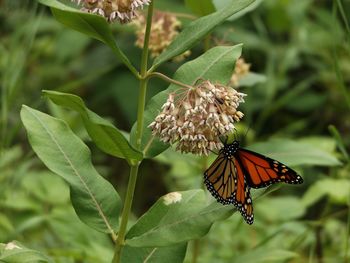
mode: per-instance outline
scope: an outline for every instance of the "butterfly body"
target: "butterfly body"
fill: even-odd
[[[283,164],[277,161],[252,151],[244,149],[240,147],[239,141],[236,140],[230,144],[224,144],[224,147],[221,149],[217,158],[204,174],[204,182],[211,194],[222,204],[234,204],[240,212],[247,223],[252,224],[254,220],[252,201],[250,193],[250,188],[260,188],[268,186],[274,183],[283,182],[291,184],[300,184],[304,181],[296,172]]]

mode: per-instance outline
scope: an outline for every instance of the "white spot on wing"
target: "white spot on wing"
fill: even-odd
[[[171,193],[170,193],[164,196],[164,204],[168,206],[169,205],[171,204],[180,202],[182,199],[182,195],[178,192],[173,192]]]

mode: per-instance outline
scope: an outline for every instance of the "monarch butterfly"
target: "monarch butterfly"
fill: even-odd
[[[278,161],[271,159],[260,154],[246,149],[240,148],[239,141],[236,140],[229,144],[224,143],[224,147],[220,151],[218,157],[204,173],[204,182],[211,194],[222,204],[233,204],[240,212],[247,223],[252,224],[254,220],[252,201],[250,193],[250,188],[261,188],[275,183],[282,182],[290,184],[299,184],[303,183],[303,178],[293,170]]]

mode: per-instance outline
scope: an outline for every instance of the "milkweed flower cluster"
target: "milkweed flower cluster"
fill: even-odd
[[[178,35],[181,28],[181,23],[176,16],[172,14],[167,12],[155,11],[155,12],[152,18],[152,25],[150,34],[149,45],[149,49],[153,58],[159,56],[170,44],[177,35]],[[145,34],[146,24],[146,15],[142,14],[133,22],[136,27],[136,33],[137,39],[135,45],[140,48],[143,48]],[[186,51],[185,53],[175,58],[175,60],[180,60],[189,55],[191,51]]]
[[[244,58],[239,58],[236,63],[235,69],[233,74],[231,78],[231,84],[233,87],[237,87],[239,86],[239,82],[241,78],[247,75],[250,71],[251,64],[245,62]]]
[[[239,121],[243,117],[243,113],[237,110],[240,103],[244,102],[244,98],[245,94],[237,92],[235,89],[219,84],[214,84],[209,81],[204,81],[191,88],[181,89],[176,92],[169,94],[167,101],[162,107],[162,110],[155,119],[149,126],[152,130],[153,134],[159,136],[162,142],[173,144],[177,143],[176,150],[187,153],[192,153],[202,155],[208,155],[209,151],[219,150],[223,146],[218,136],[229,134],[234,131],[234,123]]]
[[[93,13],[100,15],[106,18],[110,23],[116,20],[121,23],[125,23],[129,22],[137,16],[135,11],[138,9],[143,7],[144,5],[148,5],[152,0],[71,0],[77,3],[82,6],[82,11]]]

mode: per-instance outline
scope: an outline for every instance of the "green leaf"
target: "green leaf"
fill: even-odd
[[[0,214],[0,236],[1,236],[3,240],[7,240],[11,234],[12,236],[13,234],[16,230],[15,231],[15,226],[12,224],[14,223],[12,219],[8,218],[8,216],[3,214]],[[4,208],[3,205],[2,208]]]
[[[196,14],[200,16],[204,16],[214,12],[216,10],[212,2],[212,0],[200,0],[202,1],[194,0],[185,0],[185,5],[189,8]]]
[[[13,241],[6,244],[0,243],[0,262],[9,263],[23,263],[42,262],[53,263],[53,260],[46,256],[40,252],[35,250],[29,249],[25,247],[17,241]]]
[[[299,198],[291,196],[282,196],[284,197],[272,198],[265,198],[259,201],[256,206],[256,213],[260,215],[265,218],[267,222],[280,221],[286,221],[299,218],[304,215],[305,211],[305,207]]]
[[[154,69],[166,61],[176,56],[181,54],[192,47],[204,37],[208,34],[218,25],[225,21],[229,17],[247,7],[256,0],[232,0],[229,5],[222,9],[216,12],[204,17],[198,19],[188,25],[184,29],[161,55],[155,59],[153,64],[152,69]]]
[[[208,206],[206,200],[206,196],[203,190],[192,190],[190,191],[170,193],[162,197],[151,207],[149,211],[140,218],[135,225],[131,228],[127,234],[126,244],[135,247],[163,247],[185,242],[189,240],[200,238],[207,234],[210,228],[215,221],[224,219],[230,216],[235,210],[234,206],[224,206],[216,202]]]
[[[298,254],[294,252],[280,249],[266,249],[265,247],[263,248],[256,249],[240,255],[234,258],[233,263],[250,262],[258,263],[277,262],[282,262],[298,257]]]
[[[81,98],[75,95],[71,94],[52,91],[43,91],[43,94],[46,96],[56,104],[68,108],[77,112],[81,115],[86,129],[92,139],[101,150],[113,156],[126,159],[131,164],[133,164],[143,159],[142,153],[134,149],[120,131],[108,121],[102,118],[87,108]]]
[[[81,222],[75,213],[72,207],[63,206],[65,207],[56,207],[50,211],[50,220],[47,220],[45,227],[51,229],[54,236],[59,236],[61,244],[64,244],[62,251],[67,251],[67,247],[71,251],[77,252],[78,258],[73,256],[76,259],[72,261],[60,261],[57,254],[55,254],[58,263],[77,263],[77,261],[87,263],[109,263],[112,261],[114,245],[109,236],[103,233],[98,232],[82,223]]]
[[[117,229],[118,225],[118,219],[121,203],[120,198],[118,194],[110,183],[98,174],[91,162],[91,158],[89,149],[70,129],[66,123],[61,120],[52,117],[23,105],[21,112],[21,118],[27,131],[29,140],[33,149],[38,156],[51,171],[57,174],[67,181],[70,186],[71,192],[71,200],[77,214],[84,223],[101,232],[113,234],[113,229]]]
[[[339,149],[343,155],[345,159],[349,162],[350,160],[350,158],[346,148],[345,144],[341,135],[337,128],[333,125],[329,125],[328,129],[333,136],[337,143],[337,145]]]
[[[350,182],[346,179],[336,179],[326,178],[328,179],[323,179],[313,184],[304,195],[302,200],[304,205],[308,206],[312,205],[318,201],[324,196],[328,196],[332,202],[340,204],[347,204],[350,193]]]
[[[215,47],[209,50],[201,56],[192,61],[186,63],[179,68],[174,75],[174,79],[189,85],[194,85],[198,79],[206,79],[213,82],[228,83],[231,77],[236,61],[240,57],[242,50],[242,45],[236,45],[225,47],[221,46]],[[152,98],[147,105],[144,116],[144,131],[142,137],[142,147],[145,157],[150,158],[155,156],[167,149],[169,146],[161,142],[152,136],[151,129],[147,127],[154,119],[156,117],[167,98],[169,93],[180,88],[179,86],[172,84],[167,89],[159,93]],[[132,130],[131,135],[132,141],[135,141],[136,129],[136,123]]]
[[[255,0],[255,2],[250,5],[246,8],[236,13],[235,14],[228,18],[228,20],[232,21],[237,19],[243,16],[247,13],[252,11],[256,9],[264,0]],[[213,3],[217,10],[221,9],[226,8],[227,0],[213,0]]]
[[[294,141],[287,139],[273,139],[269,141],[262,143],[258,143],[248,147],[248,148],[252,150],[260,153],[274,159],[291,166],[302,165],[310,165],[331,166],[335,166],[341,164],[338,159],[328,152],[320,148],[309,143],[303,142]]]
[[[44,170],[44,171],[27,172],[26,176],[22,180],[22,185],[26,192],[34,196],[43,203],[53,205],[53,206],[65,204],[69,201],[69,189],[67,185],[62,178],[56,176],[52,173]],[[54,185],[56,187],[51,187]]]
[[[117,57],[136,75],[138,75],[138,71],[134,68],[129,60],[119,48],[117,45],[112,32],[106,20],[101,16],[80,11],[71,7],[67,6],[60,2],[56,0],[37,0],[42,4],[50,7],[55,18],[60,22],[66,26],[72,29],[82,33],[86,35],[96,39],[104,43],[109,46]]]
[[[136,262],[159,263],[163,263],[166,258],[166,262],[177,263],[182,263],[185,257],[187,245],[187,243],[166,247],[158,247],[144,248],[125,246],[122,251],[121,260],[122,263]]]
[[[239,87],[243,87],[247,86],[249,87],[253,86],[257,84],[266,82],[266,76],[264,75],[252,72],[249,72],[248,74],[239,79]]]

